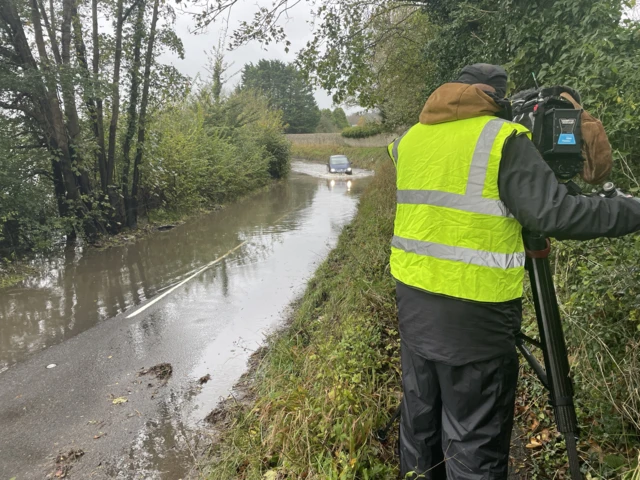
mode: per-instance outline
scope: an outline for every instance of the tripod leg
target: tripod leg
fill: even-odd
[[[573,388],[570,376],[570,370],[562,325],[550,267],[548,257],[541,255],[529,259],[528,265],[532,289],[545,363],[545,367],[552,404],[558,429],[565,436],[572,479],[581,480],[579,460],[577,449],[578,426],[573,399]],[[545,248],[536,248],[536,243],[540,238],[529,238],[525,237],[525,244],[529,250],[541,252]],[[544,242],[546,247],[546,238]]]
[[[581,479],[582,477],[580,469],[580,461],[577,450],[577,437],[570,433],[565,434],[565,438],[567,449],[571,478],[576,479]]]

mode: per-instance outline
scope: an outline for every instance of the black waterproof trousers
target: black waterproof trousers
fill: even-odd
[[[457,366],[451,366],[425,359],[410,349],[406,343],[402,342],[401,349],[403,396],[399,446],[402,478],[412,478],[460,480],[502,480],[508,477],[509,450],[513,421],[515,394],[518,372],[518,358],[516,352],[486,361]]]

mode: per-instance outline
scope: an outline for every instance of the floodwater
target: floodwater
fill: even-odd
[[[325,166],[296,162],[289,180],[218,211],[130,244],[102,250],[69,250],[58,257],[36,260],[37,274],[16,286],[0,291],[0,432],[0,478],[39,478],[56,470],[55,456],[72,448],[84,450],[84,455],[72,463],[71,478],[182,478],[194,465],[194,452],[202,447],[195,433],[203,419],[230,390],[246,368],[249,356],[262,344],[265,336],[282,322],[288,305],[304,291],[305,284],[335,243],[342,228],[355,214],[358,196],[368,181],[368,172],[355,170],[353,176],[327,176]],[[173,375],[166,384],[139,375],[140,370],[162,362],[173,365]],[[209,373],[211,380],[200,388],[196,380]],[[122,397],[128,401],[115,405],[112,400]]]

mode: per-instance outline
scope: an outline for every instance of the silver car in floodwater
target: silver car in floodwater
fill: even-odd
[[[329,173],[341,173],[349,175],[353,174],[352,173],[352,169],[350,163],[348,159],[345,155],[332,155],[329,159],[327,166]]]

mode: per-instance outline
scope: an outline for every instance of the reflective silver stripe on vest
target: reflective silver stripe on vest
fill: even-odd
[[[398,160],[398,153],[399,143],[408,132],[408,130],[405,132],[399,137],[395,140],[392,149],[392,155],[394,160],[397,166]]]
[[[430,242],[421,241],[394,236],[391,245],[394,247],[407,252],[439,259],[459,262],[483,267],[507,269],[520,268],[524,267],[525,263],[525,253],[521,252],[510,254],[497,253],[461,247],[452,246]]]
[[[503,125],[507,121],[496,118],[486,123],[477,142],[472,158],[467,185],[466,190],[466,195],[481,197],[483,193],[490,156],[494,143]]]
[[[510,216],[509,211],[502,201],[475,197],[447,192],[427,190],[399,190],[397,193],[397,204],[429,205],[450,208],[475,213],[497,216]]]

